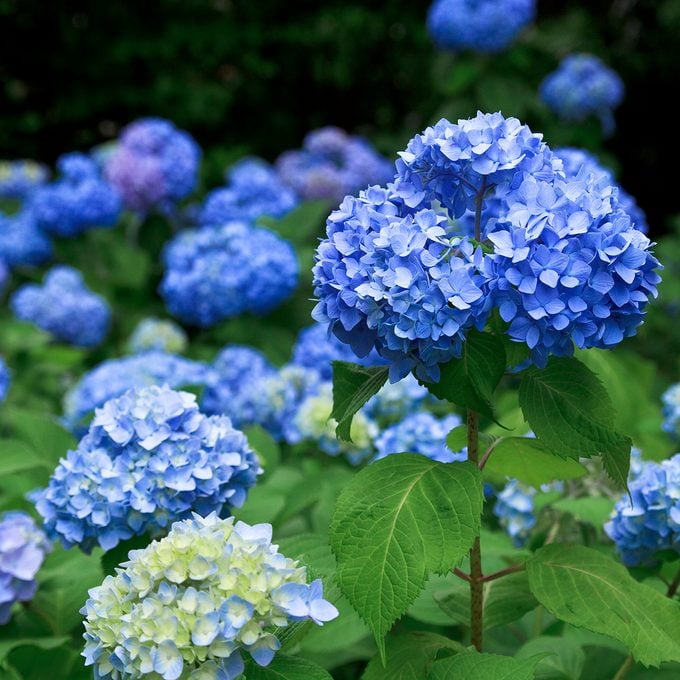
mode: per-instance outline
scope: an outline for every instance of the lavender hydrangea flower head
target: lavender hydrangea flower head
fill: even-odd
[[[60,157],[57,166],[61,178],[55,182],[41,187],[32,194],[30,201],[30,207],[40,228],[49,233],[64,237],[73,237],[92,227],[110,227],[115,225],[119,217],[121,209],[121,199],[118,191],[101,177],[97,164],[90,157],[80,153],[69,153]]]
[[[5,362],[0,355],[0,405],[4,400],[10,387],[11,378],[10,374]]]
[[[119,191],[127,208],[138,213],[145,214],[155,209],[166,212],[177,202],[189,195],[196,187],[201,156],[200,148],[189,134],[176,128],[171,122],[158,118],[143,118],[132,123],[123,130],[118,145],[106,162],[105,173],[108,179]]]
[[[323,383],[318,389],[317,393],[306,398],[299,406],[293,420],[294,433],[290,437],[290,443],[297,443],[301,441],[307,441],[325,453],[332,456],[344,455],[352,464],[357,464],[369,457],[373,450],[373,443],[378,434],[378,425],[368,417],[363,409],[356,413],[352,421],[350,430],[351,442],[344,441],[337,438],[336,433],[337,422],[330,417],[333,404],[332,387],[331,383]]]
[[[209,378],[210,370],[206,364],[161,351],[150,350],[141,355],[106,360],[84,375],[80,380],[64,397],[64,424],[72,431],[80,435],[84,434],[83,420],[96,409],[101,407],[110,400],[121,396],[130,389],[158,385],[167,385],[174,389],[191,386],[205,385]]]
[[[207,196],[199,216],[199,224],[204,225],[218,225],[235,220],[254,221],[263,216],[281,218],[297,206],[298,199],[291,189],[283,184],[275,169],[263,160],[258,158],[245,158],[230,169],[228,175],[229,185],[212,191]]]
[[[411,452],[420,454],[439,462],[448,463],[456,461],[463,461],[467,459],[467,449],[456,452],[450,450],[446,443],[446,438],[449,432],[463,422],[457,415],[450,415],[440,419],[428,412],[423,411],[409,415],[402,421],[385,429],[376,440],[375,445],[377,452],[373,460],[378,460],[395,453]]]
[[[622,496],[615,506],[610,519],[604,526],[605,532],[615,543],[622,560],[626,566],[653,565],[658,562],[660,550],[680,553],[680,453],[670,459],[660,463],[650,462],[644,463],[641,472],[633,479],[629,481],[630,498],[626,495]]]
[[[228,417],[208,417],[200,412],[191,393],[173,391],[169,387],[150,386],[129,391],[98,409],[88,431],[76,448],[60,461],[46,488],[35,497],[37,509],[44,519],[46,531],[50,537],[60,539],[65,547],[77,545],[88,552],[97,544],[109,551],[122,540],[148,533],[158,535],[172,522],[190,516],[191,511],[207,514],[214,511],[226,515],[232,507],[241,507],[261,468],[243,433],[234,429]]]
[[[243,654],[248,654],[259,666],[268,666],[281,644],[275,634],[277,629],[298,621],[310,620],[319,625],[338,617],[338,610],[323,598],[323,587],[320,579],[307,584],[306,569],[278,552],[278,546],[271,543],[272,531],[271,524],[250,525],[230,519],[220,519],[214,513],[204,518],[197,515],[173,525],[167,537],[151,543],[146,549],[130,551],[129,560],[118,568],[115,576],[107,576],[102,585],[89,591],[90,597],[81,611],[85,618],[85,664],[95,666],[95,676],[104,680],[151,677],[172,680],[183,678],[235,680],[244,672]]]
[[[467,49],[483,52],[498,52],[509,46],[521,30],[535,18],[535,0],[435,0],[428,11],[427,22],[428,32],[437,46],[442,49],[459,51]]]
[[[568,179],[573,179],[590,175],[600,175],[610,184],[618,188],[618,202],[620,207],[630,216],[633,226],[638,230],[646,234],[649,230],[646,216],[644,212],[638,205],[634,197],[624,190],[617,182],[609,169],[601,165],[596,157],[582,149],[566,147],[555,150],[555,156],[563,162],[564,172]]]
[[[57,339],[76,346],[91,347],[100,344],[108,332],[111,314],[109,306],[104,299],[90,291],[86,286],[80,273],[71,267],[59,266],[51,269],[46,275],[42,286],[35,284],[27,284],[18,289],[11,298],[11,308],[18,319],[29,321],[51,334]]]
[[[24,265],[41,265],[52,255],[52,244],[48,236],[39,228],[34,214],[29,209],[24,209],[10,216],[0,213],[0,258],[7,266],[12,267]]]
[[[366,140],[349,135],[339,128],[328,126],[309,133],[305,138],[302,149],[285,152],[276,162],[276,167],[283,183],[289,187],[304,200],[325,199],[338,204],[346,194],[353,193],[371,184],[388,182],[393,176],[393,166],[374,150]]]
[[[662,426],[664,431],[669,432],[675,439],[680,438],[680,383],[671,386],[662,396],[663,411],[664,421]]]
[[[221,351],[213,363],[202,398],[201,407],[207,414],[224,414],[230,417],[236,426],[253,423],[256,419],[256,408],[253,402],[253,395],[262,381],[276,376],[277,371],[261,352],[247,346],[229,345]]]
[[[184,351],[188,343],[188,339],[184,330],[176,323],[170,320],[148,317],[139,322],[128,341],[129,350],[135,354],[152,350],[173,353],[180,353]]]
[[[243,222],[230,222],[220,226],[184,231],[172,240],[165,252],[166,271],[160,287],[160,291],[170,312],[186,323],[203,327],[209,327],[225,319],[247,312],[264,314],[272,310],[292,294],[298,283],[298,262],[291,244],[269,230],[250,226]]]
[[[20,160],[8,161],[0,160],[0,198],[24,200],[38,187],[44,184],[49,179],[49,170],[43,165],[31,160]]]
[[[36,592],[37,586],[35,578],[46,556],[53,549],[43,531],[37,527],[33,518],[23,512],[6,512],[0,518],[0,625],[7,624],[11,616],[11,610],[14,603],[30,601]]]
[[[539,94],[544,103],[564,121],[581,121],[594,114],[601,119],[605,132],[610,133],[614,129],[613,111],[622,101],[624,94],[624,85],[617,73],[605,65],[599,58],[589,54],[573,54],[564,58],[557,69],[548,75],[541,84]]]

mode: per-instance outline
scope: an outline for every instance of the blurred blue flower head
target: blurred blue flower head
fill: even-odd
[[[5,362],[0,355],[0,404],[4,401],[10,386],[11,376]]]
[[[435,0],[428,11],[427,22],[428,32],[438,48],[458,51],[467,49],[481,52],[498,52],[509,46],[523,28],[534,20],[536,0]]]
[[[680,383],[672,385],[662,396],[663,413],[664,419],[662,428],[676,439],[680,439]]]
[[[226,516],[232,507],[241,507],[261,470],[244,434],[234,428],[226,416],[206,416],[199,411],[193,394],[174,391],[167,387],[150,386],[131,390],[98,408],[88,431],[76,448],[62,459],[51,477],[47,488],[35,494],[36,508],[43,518],[48,535],[68,547],[76,545],[88,552],[97,544],[109,551],[122,540],[145,534],[158,535],[173,521],[189,517],[192,511],[205,515],[214,511]]]
[[[446,437],[451,430],[463,423],[457,415],[450,415],[440,419],[425,411],[409,415],[402,421],[385,429],[376,440],[375,445],[377,452],[373,460],[378,460],[392,454],[408,452],[420,454],[438,462],[447,463],[458,461],[463,461],[467,459],[467,450],[451,451],[446,444]]]
[[[613,110],[620,104],[624,96],[624,85],[617,73],[603,63],[598,57],[588,54],[573,54],[564,58],[557,69],[546,77],[540,85],[539,93],[542,100],[557,116],[566,121],[580,122],[592,115],[599,117],[606,133],[611,133],[614,128]]]
[[[109,329],[111,313],[107,302],[87,288],[80,273],[71,267],[59,266],[51,269],[45,276],[42,286],[37,284],[27,284],[18,289],[11,298],[11,308],[18,319],[31,322],[59,340],[76,346],[91,347],[98,345],[103,341]]]
[[[75,152],[61,156],[56,164],[61,178],[50,184],[45,185],[34,191],[30,198],[29,205],[39,227],[49,233],[63,237],[75,237],[92,227],[112,227],[117,223],[122,206],[120,195],[116,189],[101,177],[99,168],[94,160],[83,154]]]
[[[83,425],[84,418],[109,400],[120,396],[131,388],[165,384],[175,389],[206,384],[210,371],[206,364],[161,351],[150,350],[140,355],[110,359],[101,363],[83,376],[80,380],[64,397],[64,424],[71,430],[80,435],[84,434]]]
[[[225,319],[247,312],[265,314],[275,308],[291,295],[298,284],[299,268],[295,252],[291,244],[269,230],[251,226],[244,222],[230,222],[223,225],[182,232],[171,241],[165,252],[166,270],[159,289],[170,312],[185,323],[203,327],[209,327]]]
[[[291,189],[283,184],[275,169],[264,160],[257,158],[245,158],[232,167],[227,176],[229,182],[228,186],[213,190],[207,195],[199,216],[199,224],[204,225],[218,225],[235,220],[254,221],[263,216],[281,218],[296,207],[298,199]]]
[[[115,576],[107,576],[102,585],[90,591],[90,597],[81,611],[85,618],[85,665],[94,665],[96,677],[109,680],[144,677],[149,674],[164,680],[195,678],[235,680],[245,671],[242,654],[247,653],[259,666],[268,666],[281,644],[275,633],[294,622],[310,620],[319,625],[338,617],[338,610],[324,598],[321,579],[308,584],[305,567],[279,553],[272,543],[272,526],[267,524],[251,525],[219,517],[214,513],[204,517],[197,515],[173,525],[168,536],[142,550],[134,550]]]
[[[193,192],[197,184],[201,153],[199,147],[189,134],[176,128],[171,122],[160,118],[143,118],[132,123],[123,130],[117,146],[108,156],[105,162],[105,175],[121,194],[126,208],[143,215],[153,210],[164,212],[170,211],[176,203]]]
[[[23,265],[33,266],[42,264],[52,255],[52,244],[48,236],[39,228],[34,214],[29,209],[25,208],[10,216],[0,213],[0,259],[9,267],[15,267]]]
[[[302,149],[289,151],[281,155],[276,162],[276,167],[282,182],[304,200],[325,199],[335,204],[339,203],[345,195],[351,194],[372,184],[388,182],[393,175],[393,166],[389,161],[377,153],[366,140],[348,134],[339,128],[329,126],[310,132],[305,138]]]
[[[129,339],[128,344],[129,350],[135,354],[152,350],[173,353],[181,353],[187,348],[188,340],[185,331],[176,323],[171,320],[148,317],[139,322]]]
[[[16,160],[12,161],[0,160],[0,198],[24,200],[38,187],[44,184],[49,179],[49,170],[43,165],[33,160]]]
[[[53,548],[44,533],[30,516],[23,512],[7,512],[0,516],[0,625],[6,624],[10,620],[12,607],[15,602],[25,602],[31,600],[37,589],[35,577],[41,566],[47,553]]]
[[[630,499],[625,493],[617,503],[608,522],[604,526],[605,532],[614,542],[624,564],[629,567],[657,564],[661,550],[680,554],[680,453],[660,463],[645,461],[639,474],[629,480]]]

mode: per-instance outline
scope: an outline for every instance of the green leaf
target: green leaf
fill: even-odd
[[[384,654],[384,637],[396,619],[402,615],[419,594],[430,574],[447,572],[468,552],[479,531],[483,497],[479,470],[471,463],[439,463],[415,454],[395,454],[374,463],[360,472],[340,495],[331,525],[331,545],[338,561],[338,581],[343,592],[374,633],[379,647]]]
[[[680,661],[680,606],[653,589],[634,580],[623,566],[597,551],[583,546],[565,545],[548,545],[538,550],[526,563],[530,587],[537,600],[557,618],[592,631],[608,635],[624,643],[635,659],[643,664],[657,666],[664,661]]]
[[[388,376],[388,367],[375,367],[371,368],[344,361],[333,361],[333,403],[332,416],[337,422],[336,434],[341,439],[351,442],[350,430],[353,416],[372,396],[376,394],[385,383]]]
[[[520,407],[539,440],[560,456],[575,458],[600,454],[607,472],[614,481],[625,488],[630,458],[631,440],[613,429],[616,415],[608,395],[600,382],[593,372],[576,359],[551,357],[545,369],[541,370],[533,367],[524,371],[519,393]]]
[[[426,583],[424,588],[406,612],[408,616],[421,622],[441,626],[450,626],[452,622],[452,617],[443,611],[438,603],[438,599],[447,595],[454,589],[461,585],[468,589],[470,588],[450,571],[447,575],[432,575]]]
[[[259,426],[253,426],[243,429],[250,445],[258,455],[260,462],[266,473],[270,472],[280,463],[280,452],[279,445],[268,432]]]
[[[45,467],[51,470],[53,466],[38,455],[31,446],[20,440],[7,439],[5,440],[0,440],[0,476],[8,475],[39,467]]]
[[[494,420],[492,405],[492,395],[504,373],[506,364],[505,351],[502,342],[497,336],[472,330],[463,344],[463,353],[460,359],[454,359],[440,366],[441,376],[438,383],[424,383],[430,392],[439,398],[447,400],[463,408],[477,411]]]
[[[446,439],[446,444],[451,451],[460,451],[467,446],[467,426],[461,425],[450,431]],[[480,451],[483,452],[494,443],[497,438],[491,435],[479,432],[478,437]]]
[[[530,658],[542,653],[550,654],[539,662],[534,676],[538,680],[579,680],[586,660],[585,655],[580,645],[573,640],[563,637],[540,636],[531,640],[523,645],[516,654],[516,658],[521,659]]]
[[[445,659],[435,662],[428,680],[450,680],[457,678],[468,680],[533,680],[535,668],[544,655],[542,655],[529,659],[519,660],[514,658],[492,654],[484,654],[473,651],[467,651]]]
[[[464,647],[459,643],[436,633],[424,632],[412,632],[393,637],[388,641],[386,651],[386,662],[384,666],[379,656],[374,657],[369,663],[360,680],[421,680],[427,676],[438,654],[445,650],[451,650],[455,653],[464,651]]]
[[[0,662],[4,660],[11,651],[19,647],[26,646],[37,647],[43,649],[52,649],[60,646],[69,641],[69,637],[61,636],[60,637],[28,638],[20,638],[5,640],[0,640]]]
[[[581,498],[564,498],[559,500],[552,504],[553,508],[560,511],[571,514],[577,521],[589,523],[599,530],[608,519],[615,504],[615,500],[607,497],[583,497]]]
[[[483,621],[484,629],[490,629],[508,624],[519,619],[539,605],[529,589],[528,579],[525,572],[518,572],[484,584],[484,600]],[[441,609],[459,623],[469,626],[470,614],[470,594],[468,585],[461,582],[455,589],[447,593],[442,593],[435,597]]]
[[[50,416],[45,414],[26,410],[13,408],[4,413],[15,432],[15,436],[30,445],[41,458],[51,464],[56,465],[60,457],[65,456],[68,450],[74,448],[76,444],[74,437]]]
[[[332,676],[327,671],[310,660],[299,657],[277,654],[269,666],[262,667],[250,660],[246,660],[245,680],[332,680]]]
[[[524,483],[537,488],[546,483],[556,480],[565,480],[579,478],[587,473],[586,468],[573,459],[564,459],[551,452],[540,440],[523,437],[511,437],[503,439],[496,444],[484,468],[488,473],[504,477],[515,478]]]

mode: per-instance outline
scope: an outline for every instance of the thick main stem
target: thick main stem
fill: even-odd
[[[483,581],[480,540],[477,536],[470,552],[470,573],[469,577],[471,601],[470,616],[471,642],[478,652],[482,650],[483,628]],[[467,411],[467,440],[468,460],[477,466],[479,462],[478,440],[479,426],[479,414],[471,409]]]

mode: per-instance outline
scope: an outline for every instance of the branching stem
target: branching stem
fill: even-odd
[[[482,577],[482,582],[485,583],[496,580],[510,574],[518,572],[523,571],[525,568],[523,564],[519,564],[517,565],[513,565],[493,573],[487,575]]]

